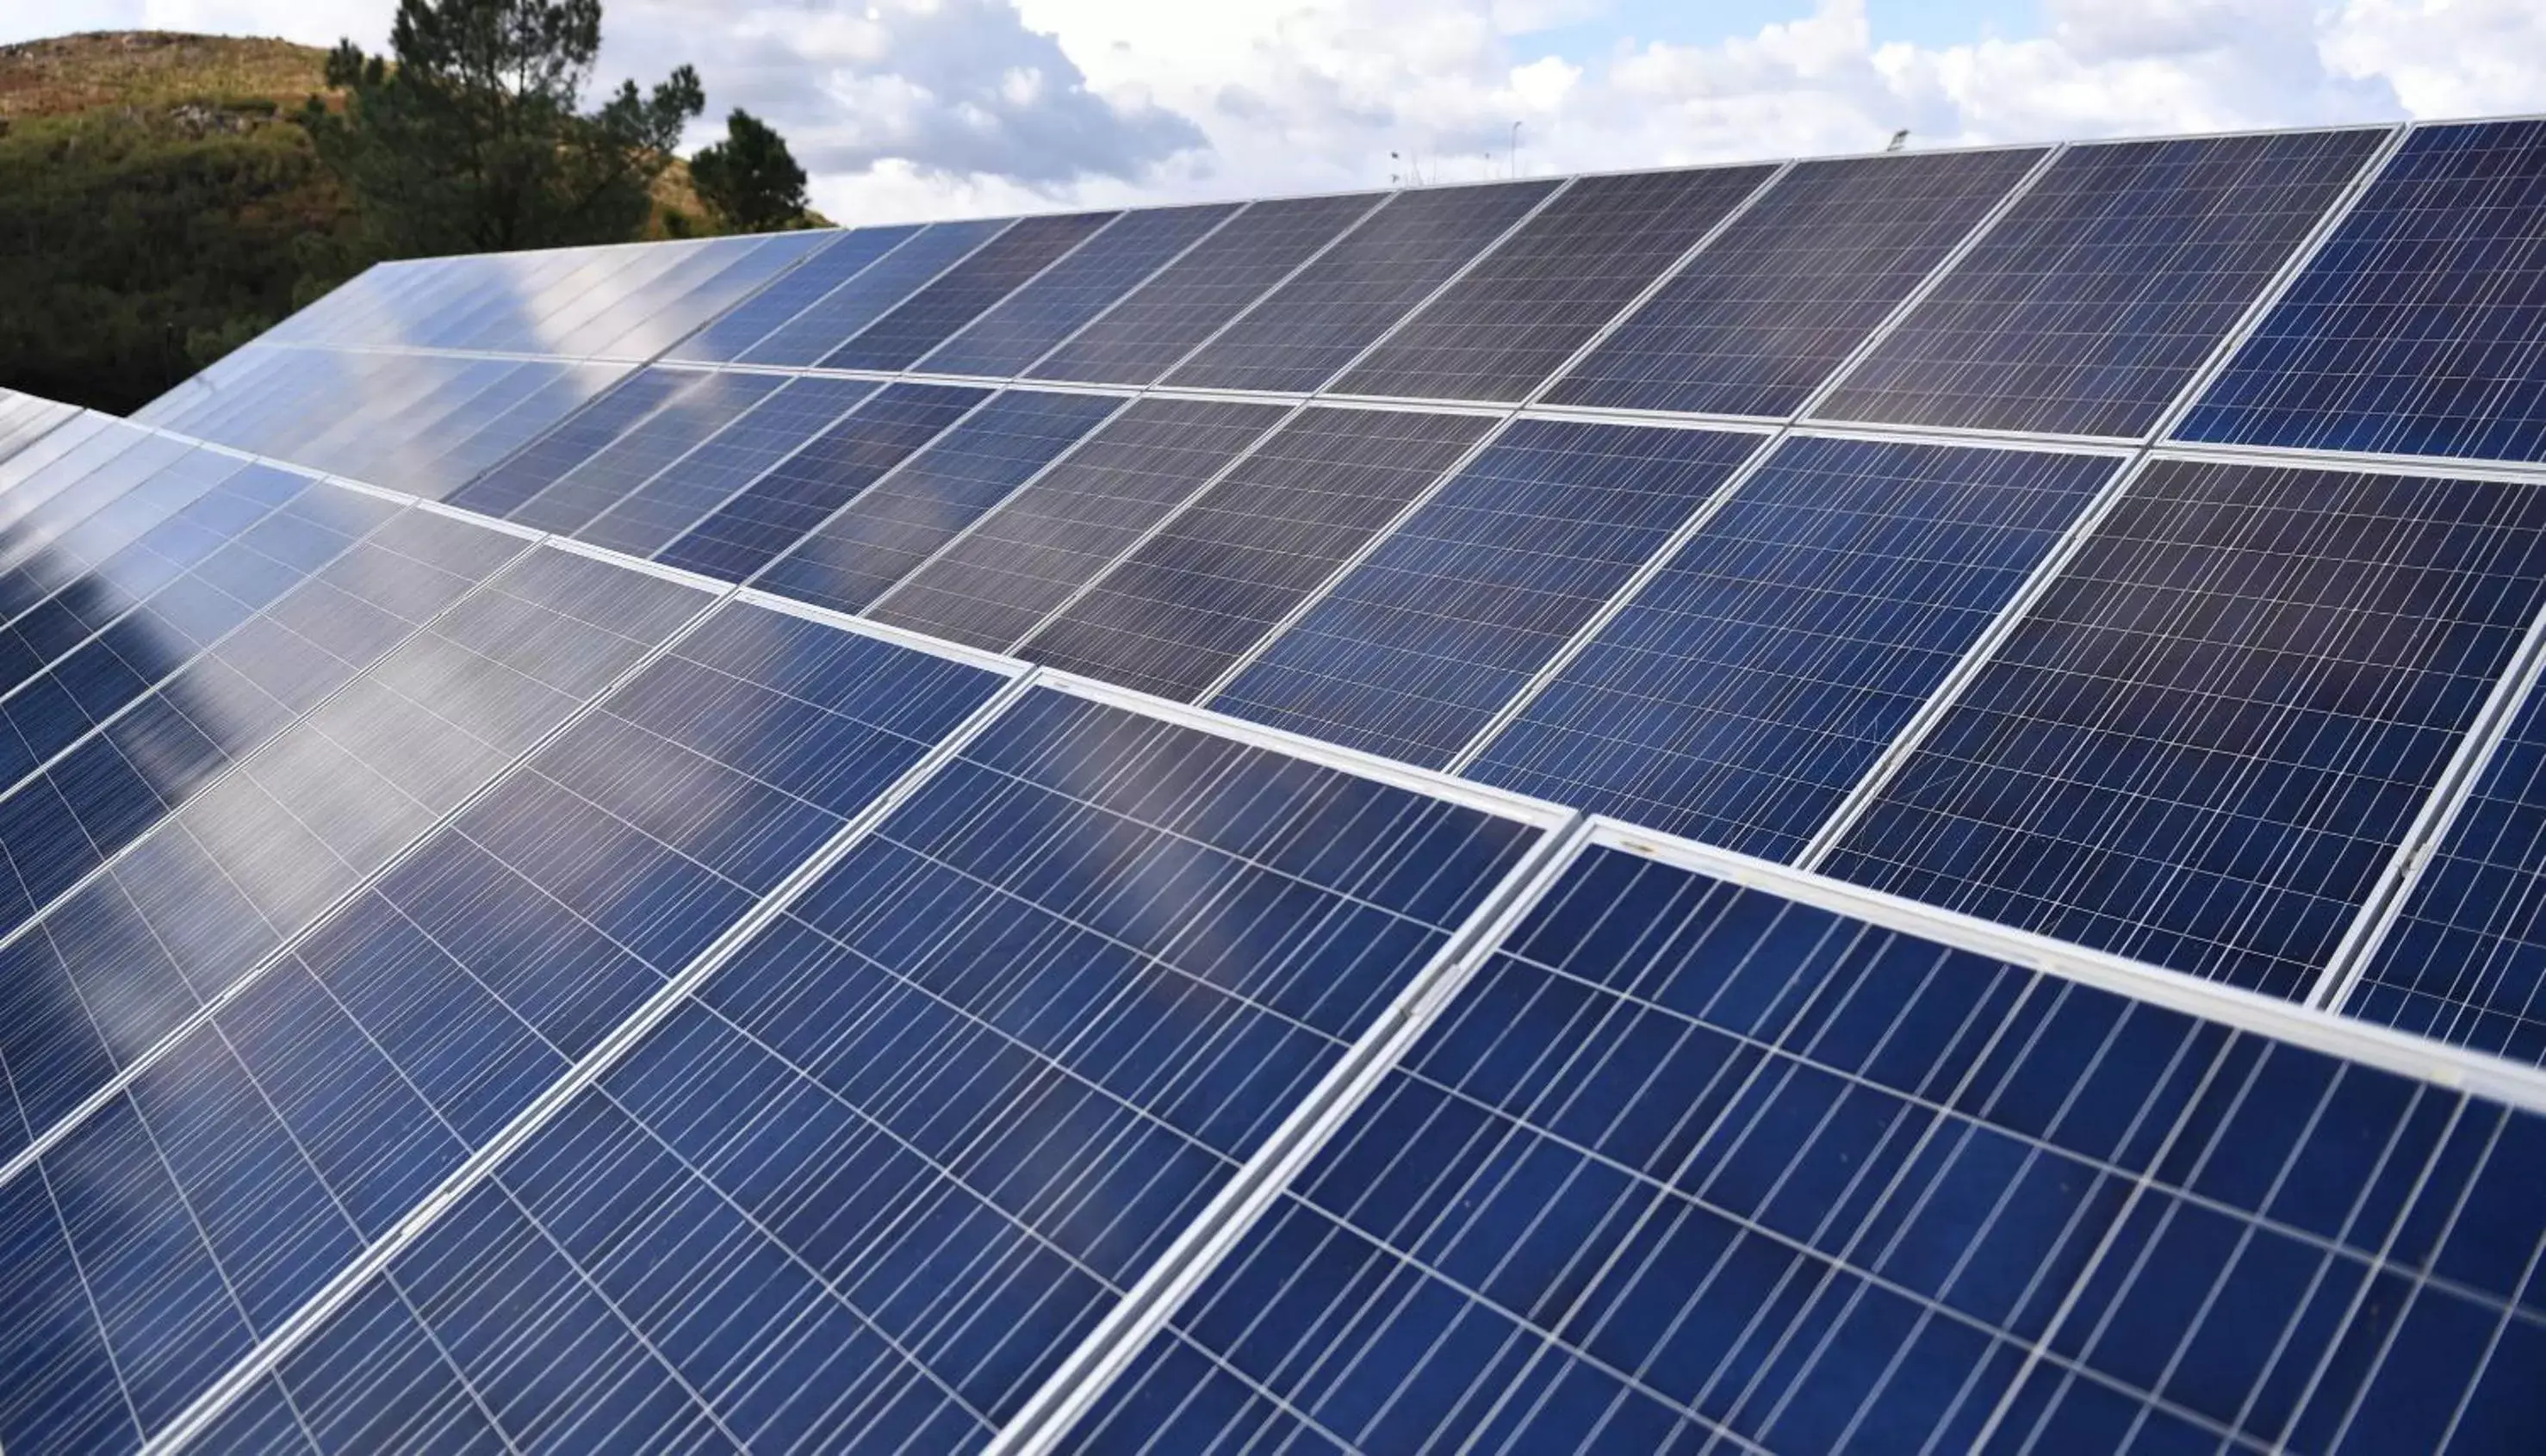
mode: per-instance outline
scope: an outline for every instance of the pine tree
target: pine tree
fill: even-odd
[[[784,230],[806,223],[806,176],[778,132],[737,107],[728,118],[726,140],[702,148],[690,161],[691,178],[698,195],[727,231],[748,233]]]

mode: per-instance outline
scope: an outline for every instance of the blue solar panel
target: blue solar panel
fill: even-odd
[[[2120,465],[2115,457],[1795,437],[1784,444],[1478,758],[1472,776],[1774,858],[1799,851]]]
[[[1815,412],[1816,417],[2079,435],[2145,436],[2389,135],[2384,128],[2150,141],[2077,147],[2064,154]]]
[[[1006,224],[995,220],[933,223],[815,301],[740,354],[743,363],[783,365],[811,365],[1000,232]]]
[[[534,496],[507,512],[509,518],[532,528],[574,534],[647,485],[666,469],[789,383],[777,374],[728,372],[705,376],[695,387],[680,392],[645,420],[589,454]]]
[[[801,377],[788,380],[737,419],[632,491],[598,517],[571,532],[578,538],[644,558],[663,548],[830,427],[876,391],[877,385],[861,381]]]
[[[1992,209],[2043,155],[2037,148],[1979,152],[1895,155],[1804,163],[1786,175],[1547,394],[1550,403],[1777,417],[1790,416]]]
[[[2382,942],[2375,947],[2340,1010],[2354,1015],[2531,1064],[2546,1064],[2546,921],[2541,921],[2546,865],[2546,697],[2530,692],[2445,837],[2439,842]]]
[[[656,555],[663,562],[726,580],[742,581],[774,559],[984,398],[987,390],[894,383],[857,407],[797,453],[780,462],[715,510]]]
[[[1757,436],[1524,420],[1509,428],[1211,700],[1221,711],[1435,768],[1448,764],[1763,441]]]
[[[2176,431],[2184,439],[2303,447],[2531,460],[2546,458],[2546,121],[2525,120],[2416,128]]]
[[[721,315],[664,354],[667,360],[727,364],[827,293],[847,282],[921,230],[915,225],[862,228],[831,235],[827,246],[748,299]]]
[[[1616,849],[1589,850],[1061,1442],[1067,1451],[1781,1452],[2393,1451],[2532,1449],[2546,1430],[2532,1383],[2546,1335],[2533,1272],[2546,1227],[2544,1118]]]
[[[138,1070],[122,1092],[0,1189],[0,1223],[14,1235],[0,1258],[0,1330],[44,1329],[53,1345],[0,1396],[0,1438],[13,1452],[62,1449],[155,1433],[465,1160],[982,701],[1002,680],[997,674],[735,604],[716,614]],[[47,1302],[84,1289],[106,1293],[84,1317],[57,1318]],[[77,1256],[68,1289],[44,1259]],[[127,1305],[110,1293],[138,1286],[151,1293]],[[150,1205],[117,1213],[129,1195]]]
[[[2546,499],[2526,485],[2161,459],[2142,475],[1839,846],[1827,868],[1871,885],[2272,995],[2302,995],[2335,945],[2546,596]]]
[[[860,611],[1126,404],[1112,396],[1014,390],[1003,392],[902,464],[773,563],[754,582],[763,589],[849,612]]]
[[[1317,389],[1546,198],[1555,183],[1517,182],[1400,193],[1235,321],[1167,376],[1168,384],[1193,387],[1305,391]]]
[[[978,318],[916,364],[922,371],[1002,377],[1019,373],[1236,212],[1239,204],[1225,203],[1178,207],[1147,208],[1124,213],[1108,228]]]
[[[703,372],[650,367],[635,372],[499,464],[449,495],[451,504],[491,516],[506,517],[594,454],[667,405],[677,402],[715,376]]]
[[[903,369],[1089,237],[1119,214],[1098,212],[1028,217],[1018,221],[820,361],[828,368]]]
[[[352,1449],[365,1419],[489,1422],[509,1441],[610,1447],[635,1430],[771,1448],[976,1449],[1473,914],[1538,837],[1535,828],[1052,691],[1037,691],[957,758],[391,1263],[386,1274],[281,1364],[280,1383],[307,1426]],[[469,1390],[502,1393],[469,1410]]]

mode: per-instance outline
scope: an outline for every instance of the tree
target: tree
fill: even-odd
[[[726,140],[700,149],[690,161],[691,179],[697,194],[727,231],[749,233],[783,230],[803,224],[807,218],[806,176],[778,132],[737,107],[728,118]]]
[[[327,82],[349,93],[341,115],[313,98],[302,115],[320,156],[342,178],[361,207],[365,251],[378,258],[625,241],[636,236],[650,211],[650,186],[670,160],[685,123],[705,110],[697,73],[685,64],[643,96],[632,80],[590,114],[579,109],[600,43],[600,0],[400,0],[387,56],[368,55],[347,40],[327,62]]]

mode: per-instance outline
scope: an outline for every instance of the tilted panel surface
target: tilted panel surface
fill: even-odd
[[[512,455],[446,497],[454,505],[490,516],[509,517],[516,509],[668,404],[675,403],[714,377],[704,372],[648,366],[636,371]]]
[[[754,585],[850,613],[861,610],[1123,406],[1119,397],[1011,389],[1000,394],[888,475],[769,567]]]
[[[2064,153],[1936,287],[1814,412],[1819,418],[2116,437],[2145,436],[2389,134],[2382,128],[2084,145]]]
[[[667,400],[659,410],[588,455],[507,513],[509,519],[532,528],[574,534],[629,498],[637,490],[788,383],[785,376],[736,372],[712,374]]]
[[[778,556],[987,395],[982,389],[893,383],[854,410],[804,449],[776,465],[656,555],[665,563],[728,580],[741,581]]]
[[[1546,395],[1549,403],[1777,417],[1790,416],[2040,160],[2039,148],[1813,161],[1797,165]]]
[[[865,381],[800,377],[787,380],[752,407],[571,533],[581,540],[648,558],[681,536],[773,467],[811,442],[877,391],[878,385]]]
[[[101,1294],[86,1320],[56,1309],[44,1325],[6,1322],[15,1335],[53,1335],[0,1401],[0,1436],[13,1451],[74,1450],[157,1431],[392,1225],[990,692],[997,675],[747,607],[727,606],[476,802],[155,1058],[92,1117],[0,1191],[0,1218],[18,1234],[0,1276],[0,1300],[27,1314],[33,1297]],[[80,1272],[66,1289],[44,1262],[69,1256]]]
[[[1259,202],[1025,372],[1038,379],[1148,385],[1369,211],[1379,200],[1374,194]]]
[[[2546,597],[2546,498],[2527,485],[2164,460],[2149,467],[1846,838],[1826,867],[1842,877],[2272,995],[2300,995],[2333,949]]]
[[[1527,398],[1583,344],[1765,181],[1775,168],[1758,165],[1579,179],[1501,246],[1393,333],[1333,386],[1341,393],[1514,402]]]
[[[2175,432],[2189,440],[2410,454],[2546,460],[2546,120],[2434,126],[2414,131]]]
[[[1774,858],[1799,852],[2121,464],[2111,457],[1795,437],[1787,442],[1477,758],[1471,776]]]
[[[1167,376],[1171,386],[1303,391],[1315,390],[1546,197],[1555,182],[1520,182],[1401,193],[1344,236],[1335,246],[1233,321],[1226,331]]]
[[[827,246],[754,295],[722,313],[665,352],[666,360],[707,363],[731,363],[756,343],[920,231],[917,224],[862,228],[836,234]]]
[[[1765,440],[1763,436],[1524,420],[1510,427],[1210,701],[1218,710],[1433,768],[1448,765]]]
[[[2545,1227],[2546,1121],[2428,1085],[1612,850],[1593,850],[1575,866],[1078,1424],[1064,1451],[1677,1452],[2510,1451],[2546,1440],[2532,1380],[2546,1349],[2546,1304],[2532,1278]]]
[[[934,223],[819,298],[740,354],[743,364],[810,366],[1003,230],[1007,223],[996,220]]]
[[[1085,701],[1037,691],[957,758],[414,1244],[280,1367],[278,1382],[318,1450],[347,1452],[470,1436],[522,1445],[859,1451],[976,1450],[1471,915],[1537,837],[1529,827]],[[272,1395],[209,1434],[204,1449],[245,1449],[263,1439]]]
[[[1283,408],[1266,404],[1149,399],[1135,403],[1089,438],[1071,456],[986,516],[976,526],[875,605],[870,614],[883,621],[980,647],[1003,651],[1025,636],[1284,418]]]
[[[1493,422],[1478,416],[1313,408],[1284,426],[1017,649],[1032,660],[1179,699],[1191,699],[1228,669],[1489,430]]]
[[[1027,217],[1017,222],[822,360],[823,366],[837,368],[899,369],[907,366],[1119,215],[1108,211]]]
[[[1240,203],[1219,203],[1190,206],[1144,208],[1121,214],[1114,223],[928,354],[914,366],[921,371],[1002,377],[1019,373],[1237,211]]]

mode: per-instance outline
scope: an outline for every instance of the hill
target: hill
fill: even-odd
[[[153,32],[93,33],[0,46],[0,384],[122,413],[130,411],[278,321],[334,280],[330,245],[351,229],[350,203],[292,118],[311,94],[324,94],[324,50],[279,40]],[[688,232],[699,207],[677,160],[657,185],[653,236]]]

